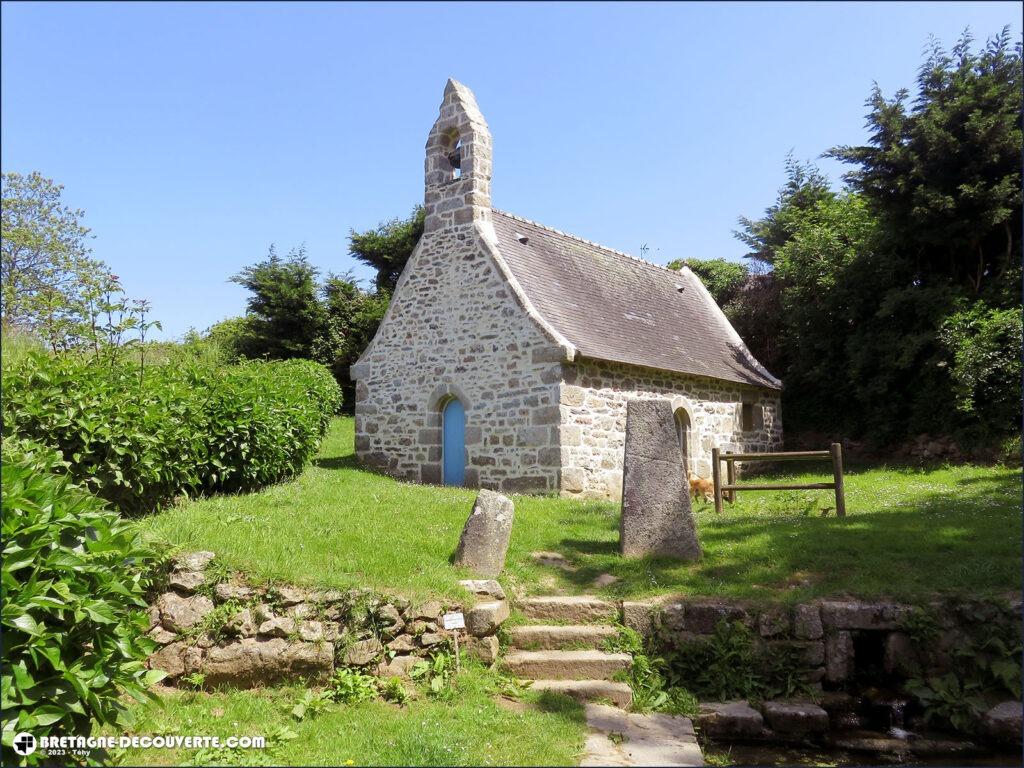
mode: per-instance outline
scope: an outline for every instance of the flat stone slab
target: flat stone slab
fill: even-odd
[[[821,603],[821,621],[824,627],[845,630],[893,630],[898,628],[900,620],[912,610],[907,606],[884,602],[840,601],[826,601]]]
[[[1022,703],[1017,701],[1006,701],[993,707],[983,716],[982,723],[984,731],[991,737],[1004,741],[1014,743],[1020,743],[1022,735]]]
[[[581,766],[704,766],[702,751],[696,741],[692,723],[689,718],[662,714],[645,715],[628,713],[611,706],[589,703],[585,707],[587,725],[591,731],[587,738]]]
[[[599,702],[605,699],[618,707],[624,708],[629,706],[632,700],[632,690],[626,683],[603,680],[534,680],[530,686],[531,690],[544,691],[549,691],[569,696],[577,700],[585,702]]]
[[[529,679],[579,680],[588,679],[610,679],[614,674],[631,666],[632,658],[629,654],[619,653],[606,653],[595,650],[582,650],[570,651],[548,650],[546,651],[516,651],[505,655],[502,666],[508,672],[522,678]]]
[[[528,619],[546,621],[552,620],[570,623],[584,623],[609,620],[617,617],[618,612],[615,605],[599,598],[588,596],[542,596],[521,600],[519,606]]]
[[[827,731],[829,726],[829,720],[827,712],[819,706],[810,702],[792,702],[770,701],[762,704],[762,712],[769,727],[777,732],[785,734],[799,734],[818,733]]]
[[[736,701],[701,703],[697,723],[703,732],[710,736],[723,737],[756,737],[761,735],[764,727],[763,715],[744,700]]]
[[[508,630],[512,647],[527,650],[553,650],[585,647],[599,649],[604,641],[617,635],[615,627],[607,625],[528,625],[515,627]]]

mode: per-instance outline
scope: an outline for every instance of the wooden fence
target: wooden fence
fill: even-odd
[[[835,493],[837,517],[845,517],[846,512],[843,479],[843,467],[842,448],[840,443],[832,443],[829,450],[768,453],[721,453],[718,448],[712,448],[712,470],[714,490],[714,503],[716,512],[723,512],[723,494],[731,503],[735,502],[737,490],[826,490],[833,489]],[[768,484],[756,483],[741,485],[736,482],[735,461],[784,461],[819,460],[831,457],[833,469],[833,483],[787,484]],[[721,464],[723,460],[726,464],[726,484],[722,485]]]

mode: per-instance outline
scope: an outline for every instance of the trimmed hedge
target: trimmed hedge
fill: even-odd
[[[93,722],[124,726],[127,713],[123,693],[141,700],[147,688],[165,673],[145,670],[144,661],[157,645],[143,634],[148,626],[143,595],[157,556],[140,542],[135,526],[94,496],[75,486],[64,472],[67,468],[55,452],[37,445],[5,440],[3,444],[2,489],[2,618],[3,640],[2,707],[5,714],[2,741],[9,754],[15,735],[25,730],[36,736],[83,735],[91,732]],[[38,751],[24,760],[31,765],[49,760]]]
[[[340,388],[325,367],[309,361],[248,362],[220,368],[193,362],[175,362],[141,369],[137,361],[97,359],[80,355],[53,356],[36,352],[3,369],[3,436],[31,440],[61,452],[72,479],[126,513],[150,512],[183,493],[249,490],[296,475],[315,451],[330,419],[340,406]]]

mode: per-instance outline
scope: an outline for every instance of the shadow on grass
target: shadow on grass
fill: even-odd
[[[313,459],[312,464],[318,468],[331,470],[350,469],[355,469],[367,472],[369,474],[374,474],[366,467],[362,465],[354,454],[328,457],[320,457]]]
[[[599,523],[604,538],[562,538],[559,549],[577,569],[557,574],[560,579],[580,590],[591,589],[594,578],[606,572],[619,579],[607,592],[619,597],[667,592],[740,597],[769,601],[803,600],[828,594],[848,593],[864,596],[911,597],[934,593],[964,591],[996,593],[1020,589],[1021,519],[1015,500],[1021,495],[1021,473],[1011,470],[982,477],[964,478],[940,491],[929,492],[886,506],[885,501],[872,500],[873,511],[858,513],[854,505],[845,519],[769,509],[745,509],[742,501],[719,516],[704,510],[698,516],[698,534],[705,554],[695,564],[661,558],[623,559],[617,555],[617,518],[607,518]]]
[[[585,716],[583,707],[579,702],[568,696],[550,691],[542,691],[538,697],[535,705],[538,710],[546,714],[555,715],[576,724],[585,722]]]

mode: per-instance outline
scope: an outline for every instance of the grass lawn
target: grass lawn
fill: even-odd
[[[821,508],[835,504],[829,492],[746,492],[720,516],[702,502],[695,509],[704,558],[693,565],[653,559],[623,560],[618,554],[618,503],[516,496],[516,518],[503,584],[521,593],[595,592],[614,597],[638,597],[671,592],[788,601],[840,594],[911,599],[933,593],[954,591],[980,595],[1019,591],[1021,548],[1021,472],[1003,467],[954,466],[925,469],[852,466],[846,478],[847,518],[821,517]],[[456,580],[465,576],[448,564],[475,496],[475,491],[408,484],[360,469],[353,455],[353,421],[338,417],[327,434],[319,456],[298,479],[253,494],[210,498],[186,503],[140,521],[145,533],[169,545],[213,550],[227,562],[255,577],[331,587],[363,585],[413,597],[429,594],[457,595]],[[533,563],[529,553],[540,550],[560,552],[578,568],[572,573]],[[590,581],[603,572],[620,578],[613,586],[594,591]],[[773,480],[821,481],[826,475],[775,473]]]
[[[537,705],[516,711],[500,706],[489,692],[490,673],[475,665],[466,667],[456,681],[457,690],[450,703],[420,697],[401,707],[380,701],[351,704],[331,704],[323,711],[297,722],[289,713],[306,689],[300,686],[217,693],[163,691],[160,704],[139,705],[135,708],[136,724],[126,735],[205,735],[228,736],[263,735],[271,742],[267,750],[214,751],[147,749],[127,749],[121,760],[126,765],[405,765],[573,765],[579,762],[585,728],[582,707],[568,698],[525,691],[522,698]],[[294,732],[291,738],[271,739],[285,728]]]

